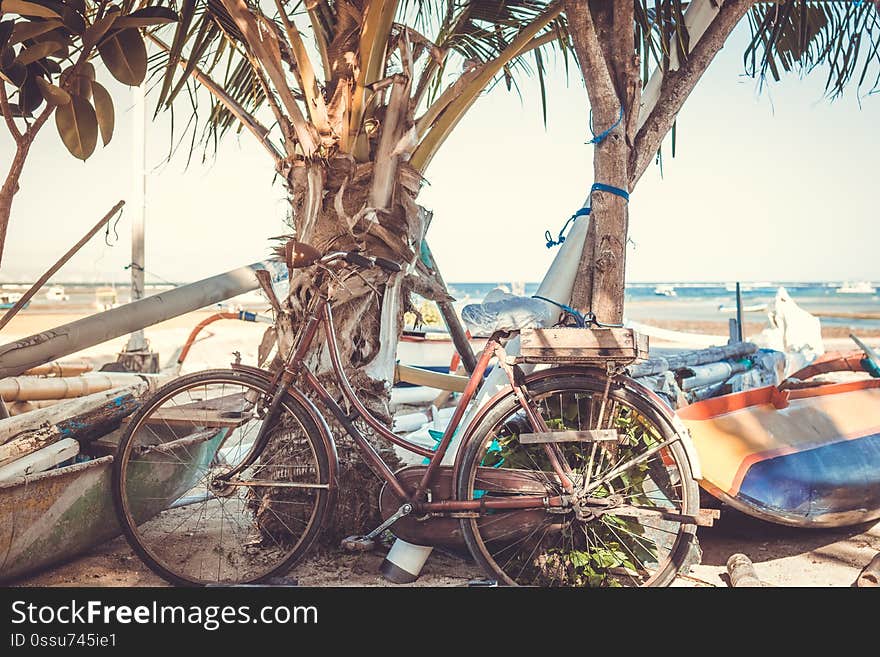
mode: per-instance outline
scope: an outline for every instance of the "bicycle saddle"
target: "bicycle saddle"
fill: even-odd
[[[489,292],[482,303],[465,305],[461,313],[462,319],[473,335],[489,335],[496,331],[518,331],[524,329],[551,326],[559,316],[559,308],[539,299],[509,294],[501,289],[497,288]]]

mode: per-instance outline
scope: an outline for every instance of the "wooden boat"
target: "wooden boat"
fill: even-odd
[[[722,501],[750,515],[779,524],[808,527],[831,527],[852,525],[880,518],[880,380],[872,379],[820,384],[792,380],[791,390],[771,386],[705,400],[680,409],[677,413],[689,430],[699,457],[703,488]],[[841,358],[840,362],[852,369],[853,359]]]
[[[89,460],[0,483],[0,583],[9,581],[50,565],[76,556],[120,533],[112,498],[111,479],[113,456],[121,430],[116,430],[82,447],[82,452]],[[141,500],[151,499],[156,501],[133,511],[137,517],[147,519],[186,494],[196,484],[198,471],[211,461],[230,426],[228,421],[205,424],[206,430],[193,433],[190,421],[187,428],[169,428],[160,452],[142,457],[142,467],[129,473],[130,484],[144,491],[132,497]],[[179,459],[168,459],[168,452],[179,452]]]

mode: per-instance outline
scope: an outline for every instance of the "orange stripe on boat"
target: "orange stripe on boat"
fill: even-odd
[[[782,394],[773,386],[707,400],[679,410],[678,414],[690,431],[699,459],[704,479],[713,486],[731,495],[736,495],[750,467],[759,462],[836,443],[857,439],[880,432],[880,380],[864,380],[791,391],[790,395]]]

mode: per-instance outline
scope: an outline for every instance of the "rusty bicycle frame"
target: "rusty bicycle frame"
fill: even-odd
[[[568,495],[522,495],[507,498],[467,500],[425,500],[426,493],[435,481],[443,459],[468,405],[475,395],[493,356],[498,356],[499,363],[508,376],[511,385],[534,430],[543,432],[550,431],[540,414],[531,402],[525,386],[517,383],[513,368],[506,363],[504,350],[500,341],[507,333],[498,331],[490,337],[480,356],[441,440],[435,450],[419,446],[395,435],[358,399],[342,367],[330,302],[326,295],[321,294],[307,317],[298,340],[283,368],[275,375],[272,384],[276,391],[270,404],[263,425],[251,451],[238,466],[217,478],[225,482],[244,470],[258,458],[268,440],[269,430],[282,398],[298,375],[330,411],[354,441],[365,462],[380,479],[384,480],[399,499],[407,502],[415,513],[471,512],[492,509],[522,510],[565,506]],[[415,491],[409,493],[393,471],[354,424],[356,418],[361,418],[384,439],[409,451],[430,459]],[[323,327],[337,383],[354,410],[353,414],[347,414],[303,361],[320,327]],[[544,448],[562,486],[569,495],[574,491],[570,467],[559,456],[555,446],[549,443]],[[527,492],[535,492],[533,483]]]

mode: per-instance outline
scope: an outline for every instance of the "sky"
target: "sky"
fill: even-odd
[[[854,86],[834,103],[823,97],[823,70],[803,79],[793,73],[760,89],[756,81],[741,74],[745,26],[739,27],[679,113],[675,159],[666,143],[663,167],[651,166],[631,196],[627,281],[716,281],[880,280],[877,251],[876,153],[880,152],[880,95],[858,95]],[[560,62],[555,63],[548,82],[548,116],[545,128],[535,80],[521,83],[521,96],[500,86],[477,101],[432,163],[419,202],[435,212],[428,240],[445,280],[452,282],[540,281],[556,251],[545,248],[544,231],[555,233],[582,203],[593,179],[586,92],[575,71],[567,82]],[[225,138],[216,156],[203,163],[198,153],[187,167],[185,143],[168,162],[170,117],[165,115],[147,128],[148,160],[146,282],[193,281],[268,257],[269,238],[285,231],[286,192],[273,178],[272,163],[249,133]],[[72,245],[119,199],[132,199],[132,93],[98,72],[118,103],[114,140],[84,163],[67,154],[51,120],[34,143],[14,204],[0,276],[0,282],[35,279]],[[53,280],[58,281],[126,281],[132,211],[123,213],[107,246],[102,235],[93,239]],[[0,166],[7,167],[14,149],[8,134],[0,130]]]

